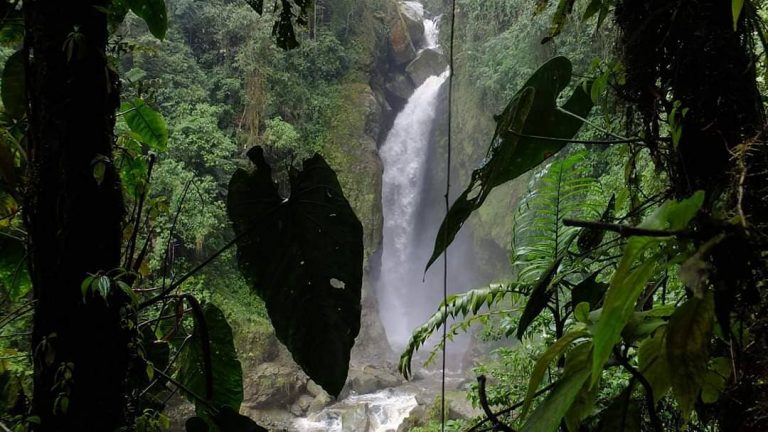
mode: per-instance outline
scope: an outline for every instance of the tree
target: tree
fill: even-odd
[[[126,378],[130,361],[131,315],[127,309],[127,295],[115,289],[103,298],[92,292],[82,293],[81,284],[88,275],[106,272],[120,267],[122,196],[114,166],[110,163],[114,141],[115,112],[119,104],[119,87],[116,75],[107,62],[107,16],[103,10],[111,5],[109,0],[80,0],[68,2],[41,0],[24,2],[25,44],[29,128],[27,133],[29,161],[29,183],[24,206],[24,219],[28,234],[28,252],[36,305],[32,342],[35,372],[32,411],[41,421],[34,429],[42,431],[82,430],[97,431],[113,430],[124,424]],[[98,160],[102,161],[103,175],[93,175]]]

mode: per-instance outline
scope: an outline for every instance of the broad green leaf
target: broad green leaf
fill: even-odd
[[[609,406],[599,414],[600,420],[597,431],[601,432],[641,432],[641,412],[639,404],[628,393],[629,389],[625,391],[615,397]]]
[[[18,300],[27,294],[31,289],[31,280],[28,272],[26,260],[26,248],[23,241],[7,235],[0,234],[0,288],[4,294],[9,296],[11,300]]]
[[[733,27],[734,31],[737,31],[738,27],[738,22],[740,18],[743,8],[744,0],[732,0],[731,11],[732,9]]]
[[[566,334],[557,341],[546,350],[537,361],[532,372],[528,385],[526,397],[522,409],[521,417],[524,417],[531,405],[539,386],[542,381],[550,363],[560,356],[565,352],[572,342],[589,334],[586,330],[577,330]],[[585,369],[586,376],[590,375],[588,369]]]
[[[1,92],[2,100],[6,113],[11,117],[17,119],[24,117],[26,113],[26,101],[25,68],[25,60],[24,51],[20,50],[9,57],[6,61],[2,74],[2,87]]]
[[[243,399],[243,388],[242,369],[236,353],[233,341],[232,331],[222,311],[214,305],[209,303],[204,308],[202,312],[210,349],[212,392],[210,403],[217,407],[229,407],[237,411]],[[205,397],[209,393],[205,368],[205,354],[203,337],[205,332],[201,331],[203,323],[199,323],[196,318],[192,338],[183,350],[177,379],[198,396]],[[197,413],[203,417],[210,418],[205,405],[196,403]],[[196,402],[194,398],[187,396],[190,402]]]
[[[237,242],[239,267],[254,290],[264,301],[278,338],[291,352],[294,359],[313,380],[334,396],[338,395],[346,380],[351,349],[360,328],[363,255],[362,226],[344,195],[335,174],[319,154],[304,162],[303,171],[292,170],[290,177],[291,195],[287,200],[280,196],[260,147],[255,147],[248,154],[255,167],[253,171],[237,170],[229,184],[228,209],[236,233],[242,238]]]
[[[592,413],[599,390],[597,387],[583,386],[576,398],[567,412],[564,419],[567,427],[570,432],[575,432],[579,430],[579,426],[582,420],[586,418]],[[584,370],[588,370],[591,363],[591,357],[593,345],[591,341],[587,341],[576,346],[566,355],[565,366],[562,376],[567,377],[579,373]]]
[[[436,238],[433,252],[426,266],[427,270],[451,243],[465,222],[474,211],[481,207],[492,190],[498,186],[514,179],[535,167],[562,149],[566,143],[559,141],[542,140],[530,136],[571,139],[583,125],[581,120],[562,111],[564,110],[583,118],[590,112],[593,106],[589,96],[581,86],[577,86],[561,111],[557,106],[557,100],[560,94],[571,82],[572,63],[565,57],[555,57],[537,70],[510,102],[501,115],[497,117],[497,127],[483,165],[474,171],[468,186],[451,207],[448,214],[442,222]]]
[[[151,34],[161,40],[165,38],[168,27],[168,21],[167,10],[165,0],[126,0],[130,10],[145,21]]]
[[[710,368],[704,378],[702,383],[701,398],[704,403],[709,404],[716,402],[725,388],[727,381],[731,373],[731,364],[728,358],[724,357],[717,357],[711,361]]]
[[[590,373],[588,369],[583,369],[577,373],[561,379],[552,391],[530,416],[522,428],[520,432],[553,432],[557,430],[563,418],[574,402],[589,377]]]
[[[162,115],[148,106],[142,99],[136,99],[132,101],[123,103],[120,110],[123,114],[126,123],[131,130],[137,135],[139,139],[151,149],[157,151],[165,151],[167,147],[168,137],[169,135],[167,125]]]
[[[673,372],[671,376],[672,389],[683,415],[686,419],[692,410],[707,373],[708,355],[707,349],[712,336],[714,321],[714,298],[711,292],[705,294],[703,298],[693,297],[677,309],[670,320],[666,342],[666,348],[670,368]]]
[[[671,370],[667,358],[666,341],[667,327],[661,327],[650,337],[641,342],[638,349],[638,361],[639,371],[646,379],[652,388],[654,402],[658,402],[667,392],[671,386]]]
[[[536,317],[538,317],[547,305],[554,291],[550,289],[550,285],[562,261],[561,257],[551,264],[549,268],[543,272],[530,294],[529,299],[520,318],[516,334],[516,337],[521,341],[525,332]]]
[[[595,345],[592,373],[592,385],[596,384],[603,366],[607,360],[614,345],[619,341],[622,330],[632,316],[636,302],[648,282],[656,272],[662,257],[642,258],[647,250],[668,240],[663,237],[637,237],[629,238],[624,253],[606,294],[600,317],[596,324],[593,337]],[[673,200],[665,202],[640,225],[641,228],[675,231],[685,229],[704,203],[704,193],[700,191],[689,198],[678,202]]]

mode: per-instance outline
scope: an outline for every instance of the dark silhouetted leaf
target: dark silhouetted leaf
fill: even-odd
[[[168,28],[168,21],[167,10],[165,0],[126,0],[130,10],[145,21],[151,34],[159,39],[164,39]]]
[[[544,309],[547,305],[554,291],[550,289],[550,285],[560,265],[562,258],[559,258],[542,274],[530,294],[527,302],[518,324],[516,335],[517,339],[522,339],[525,332],[533,321]]]
[[[195,320],[195,328],[191,339],[184,349],[178,376],[178,380],[198,396],[208,398],[210,404],[216,407],[230,407],[235,410],[239,410],[243,398],[242,369],[235,350],[232,335],[232,331],[222,311],[212,304],[207,304],[203,310],[203,316],[206,331],[200,331],[203,324],[199,322],[199,316]],[[187,394],[189,400],[196,403],[198,415],[207,416],[206,405],[199,403]],[[206,352],[210,349],[210,378],[206,372]],[[209,346],[206,350],[203,338],[207,330]]]
[[[591,310],[595,310],[599,308],[599,306],[608,287],[607,283],[596,282],[600,271],[594,273],[574,287],[572,290],[572,304],[575,305],[584,302],[589,304]]]
[[[228,407],[225,407],[220,410],[219,414],[214,417],[213,421],[219,428],[221,432],[268,432],[266,429],[258,425],[251,419],[240,414]]]
[[[469,185],[454,203],[441,225],[436,239],[433,253],[427,265],[427,270],[450,244],[471,214],[480,207],[493,189],[525,173],[556,153],[564,147],[564,142],[524,137],[520,135],[571,139],[583,125],[581,120],[560,110],[556,103],[558,97],[571,81],[572,64],[566,57],[556,57],[539,68],[515,96],[497,119],[497,127],[486,158],[482,166],[473,172]],[[578,85],[562,109],[583,118],[589,113],[593,105],[589,95]]]
[[[542,44],[549,42],[561,33],[564,27],[568,17],[572,13],[575,2],[575,0],[560,0],[556,10],[553,15],[548,35],[542,40]]]
[[[651,386],[653,393],[654,402],[658,402],[667,392],[671,385],[671,373],[667,359],[666,346],[666,327],[661,327],[652,336],[646,339],[639,345],[638,352],[638,359],[639,371],[646,379]]]
[[[207,423],[203,418],[194,416],[186,420],[185,424],[185,428],[186,432],[209,432],[209,427]]]
[[[246,0],[246,3],[255,11],[260,15],[264,14],[263,13],[263,0]]]
[[[9,57],[6,61],[2,74],[2,88],[1,90],[2,100],[6,113],[11,117],[17,119],[23,117],[26,113],[26,96],[25,73],[25,54],[22,49]]]
[[[362,271],[363,257],[362,227],[344,195],[335,174],[319,154],[304,162],[303,171],[292,170],[290,176],[291,196],[286,201],[280,196],[260,147],[255,147],[248,154],[255,167],[254,171],[237,170],[229,184],[228,209],[236,233],[242,237],[237,243],[239,267],[257,294],[264,300],[278,338],[289,350],[296,361],[312,379],[332,395],[338,395],[346,381],[350,352],[360,328]]]

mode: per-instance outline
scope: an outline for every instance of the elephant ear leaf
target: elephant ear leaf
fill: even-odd
[[[279,340],[289,349],[294,359],[312,379],[332,395],[338,395],[346,380],[351,349],[360,328],[363,253],[362,226],[344,195],[334,172],[319,154],[304,162],[302,171],[292,170],[290,174],[291,195],[287,200],[280,196],[260,146],[249,151],[249,157],[255,166],[253,171],[238,170],[229,183],[228,212],[238,238],[238,264],[253,290],[263,299]]]
[[[469,185],[454,203],[440,226],[433,253],[427,265],[426,270],[434,263],[450,244],[471,214],[481,206],[494,188],[516,178],[537,166],[563,148],[568,139],[572,139],[582,126],[582,118],[588,115],[593,106],[591,98],[581,86],[576,86],[571,96],[561,108],[556,105],[560,94],[571,82],[572,63],[565,57],[555,57],[539,68],[513,98],[501,115],[496,117],[497,127],[487,155],[482,165],[473,171]]]

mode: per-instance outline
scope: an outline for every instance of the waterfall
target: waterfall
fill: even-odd
[[[390,432],[396,430],[418,404],[414,395],[392,389],[387,389],[375,393],[363,395],[353,395],[343,401],[307,418],[299,419],[295,424],[296,428],[303,432],[339,432],[346,431],[367,432]]]

